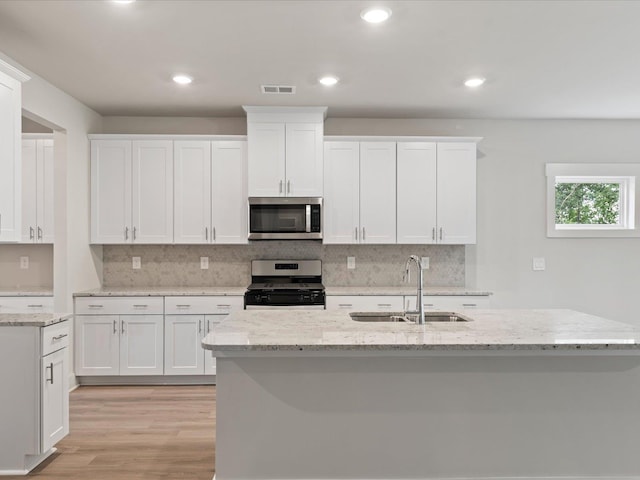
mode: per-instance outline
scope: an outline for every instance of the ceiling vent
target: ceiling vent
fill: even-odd
[[[278,85],[262,85],[261,88],[263,94],[296,94],[296,86]]]

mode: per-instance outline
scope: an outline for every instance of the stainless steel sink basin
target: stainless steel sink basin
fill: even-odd
[[[404,322],[415,323],[418,315],[406,314],[402,312],[353,312],[349,314],[354,321],[365,322]],[[472,320],[470,318],[454,312],[430,311],[425,313],[425,322],[467,322]]]

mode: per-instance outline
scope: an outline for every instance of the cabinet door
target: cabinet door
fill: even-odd
[[[250,122],[248,126],[248,196],[264,196],[271,197],[284,195],[285,181],[285,123],[258,123]]]
[[[38,140],[37,173],[37,228],[36,235],[38,243],[54,243],[54,237],[54,141],[49,139]]]
[[[436,157],[436,144],[427,142],[402,142],[397,144],[397,244],[429,244],[436,243]]]
[[[164,375],[181,375],[204,374],[204,357],[201,343],[206,327],[203,315],[166,315],[165,321]]]
[[[375,244],[396,244],[396,142],[361,142],[360,147],[360,222],[361,232],[360,243]]]
[[[76,315],[75,320],[76,324],[74,337],[75,357],[75,374],[81,376],[104,375],[119,375],[119,317],[115,315],[100,315],[92,316]]]
[[[163,375],[163,354],[164,346],[163,315],[120,315],[120,375]]]
[[[212,210],[212,239],[213,243],[232,244],[248,244],[247,167],[247,141],[215,141],[212,146],[212,174],[211,178],[212,190],[211,206]]]
[[[212,355],[212,351],[203,349],[204,351],[204,366],[205,370],[204,373],[208,375],[216,375],[216,358]],[[227,315],[206,315],[205,318],[206,329],[205,330],[205,336],[209,333],[226,318],[229,316]]]
[[[64,348],[42,358],[41,371],[41,453],[46,452],[69,433],[69,396],[68,377],[69,373],[68,362],[68,349]]]
[[[438,243],[447,244],[476,244],[476,143],[438,143],[437,148],[437,191]]]
[[[0,71],[0,242],[18,242],[21,238],[21,184],[22,180],[21,165],[21,83]]]
[[[163,243],[173,243],[173,141],[133,141],[133,162],[132,187],[133,210],[132,214],[133,242],[146,244]]]
[[[358,142],[324,142],[324,164],[325,178],[323,244],[347,244],[358,243],[359,237],[359,201],[359,165],[360,147]]]
[[[187,243],[209,243],[211,231],[211,141],[174,141],[174,170],[175,176],[174,191],[175,195],[174,218],[174,243],[180,244]]]
[[[21,239],[22,243],[32,243],[36,241],[37,229],[37,156],[38,144],[36,139],[22,140],[22,230]]]
[[[285,171],[286,181],[286,195],[296,197],[318,197],[323,196],[323,126],[319,123],[286,123],[286,167]]]
[[[131,142],[119,140],[92,140],[91,145],[91,243],[108,244],[130,242],[132,237],[131,226],[132,203],[131,190],[132,161],[131,156]]]

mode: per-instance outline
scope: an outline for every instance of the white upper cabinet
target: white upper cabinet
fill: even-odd
[[[331,141],[324,144],[324,175],[325,179],[323,243],[330,244],[350,244],[358,242],[360,225],[359,220],[360,215],[359,174],[360,142],[349,142]]]
[[[435,142],[398,142],[397,147],[397,244],[429,244],[436,243],[437,222],[436,215],[436,164],[437,158]]]
[[[21,223],[21,189],[22,183],[21,156],[21,83],[30,78],[0,59],[0,242],[19,242],[22,236]]]
[[[323,243],[361,243],[382,244],[395,243],[396,235],[396,189],[395,185],[396,171],[395,142],[325,142],[325,161],[324,230]]]
[[[198,243],[218,243],[222,244],[247,243],[247,198],[246,175],[247,170],[246,141],[174,141],[175,161],[175,177],[174,181],[175,201],[175,243],[191,244]]]
[[[476,143],[437,143],[437,207],[438,227],[437,236],[439,244],[476,244]]]
[[[91,144],[92,212],[91,222],[92,226],[91,242],[105,244],[112,243],[173,243],[173,145],[171,141],[157,140],[132,141],[126,140],[93,140]]]
[[[22,140],[22,235],[21,242],[26,243],[53,243],[54,235],[53,182],[54,166],[53,139],[42,139],[30,138]]]
[[[273,197],[282,196],[323,196],[323,122],[326,108],[282,107],[244,107],[247,112],[248,128],[248,195]]]
[[[212,226],[210,238],[213,243],[224,244],[239,244],[248,243],[247,168],[247,141],[214,141],[212,147],[212,174],[211,178],[212,190]]]
[[[360,147],[360,211],[361,243],[372,244],[391,244],[396,243],[396,146],[395,142],[361,142]]]

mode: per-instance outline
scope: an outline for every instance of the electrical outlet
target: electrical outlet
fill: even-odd
[[[533,257],[532,264],[532,269],[535,271],[544,271],[546,267],[545,257]]]
[[[141,269],[141,257],[132,257],[132,268],[135,269]]]
[[[424,269],[429,269],[430,267],[430,258],[428,257],[421,257],[421,262],[423,270]]]
[[[20,268],[23,269],[29,269],[29,257],[27,256],[21,256],[20,259]]]
[[[200,257],[200,268],[204,270],[209,269],[209,257]]]
[[[355,269],[356,267],[355,261],[355,257],[350,256],[348,257],[347,258],[347,269]]]

